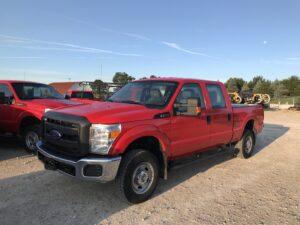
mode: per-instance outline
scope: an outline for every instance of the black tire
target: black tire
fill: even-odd
[[[135,204],[143,202],[149,199],[155,190],[157,186],[159,178],[159,164],[156,156],[150,152],[142,149],[137,149],[129,152],[123,156],[119,170],[117,178],[117,182],[121,190],[122,195],[130,202]],[[148,185],[146,184],[147,188],[143,189],[143,184],[140,185],[140,182],[144,182],[142,181],[147,180]],[[146,178],[143,176],[146,172]]]
[[[27,151],[30,153],[32,153],[36,154],[37,152],[36,142],[39,140],[40,140],[40,125],[38,124],[30,126],[29,126],[25,128],[22,134],[22,142],[25,149]]]
[[[235,151],[237,156],[245,159],[251,157],[251,155],[252,155],[255,143],[254,135],[253,131],[249,130],[245,130],[243,136],[240,141],[239,140],[235,146]]]

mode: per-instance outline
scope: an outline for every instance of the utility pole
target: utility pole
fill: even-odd
[[[102,63],[100,66],[100,80],[102,80]]]

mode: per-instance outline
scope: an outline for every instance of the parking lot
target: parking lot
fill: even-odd
[[[258,137],[254,156],[247,160],[232,157],[230,153],[226,152],[204,159],[198,160],[171,170],[167,181],[161,180],[154,196],[146,202],[136,205],[129,204],[119,197],[119,192],[114,182],[106,184],[78,181],[55,172],[45,171],[42,166],[35,157],[25,152],[15,138],[0,138],[0,224],[128,224],[300,224],[300,113],[285,111],[266,111],[265,116],[265,127],[263,133]]]

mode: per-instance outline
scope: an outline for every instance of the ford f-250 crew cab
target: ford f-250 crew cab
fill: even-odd
[[[130,82],[106,101],[87,105],[74,106],[62,109],[50,111],[44,115],[42,125],[42,141],[38,142],[38,157],[44,164],[46,169],[55,170],[67,175],[87,180],[106,182],[116,179],[119,184],[124,195],[130,202],[137,203],[147,200],[153,193],[157,185],[159,177],[167,179],[168,166],[171,161],[193,154],[226,145],[234,145],[239,155],[245,159],[251,156],[256,139],[256,135],[262,131],[264,114],[262,107],[258,105],[251,105],[239,106],[231,105],[230,99],[223,84],[218,82],[190,79],[168,78],[158,78],[160,79],[142,80]]]
[[[20,135],[25,148],[32,152],[36,152],[36,143],[39,139],[40,133],[40,123],[42,116],[46,111],[54,108],[78,104],[78,103],[66,100],[49,85],[25,81],[14,81],[12,80],[8,81],[0,80],[0,133],[10,133]]]

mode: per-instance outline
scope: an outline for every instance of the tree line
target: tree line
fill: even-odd
[[[299,76],[294,75],[285,79],[279,80],[277,79],[273,81],[266,79],[262,76],[255,76],[252,80],[248,82],[241,78],[232,77],[228,79],[225,83],[226,89],[227,87],[228,92],[251,92],[255,93],[268,94],[272,97],[276,99],[288,96],[300,96],[300,80]]]

